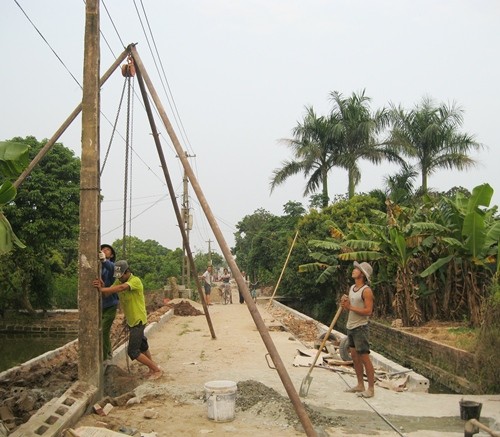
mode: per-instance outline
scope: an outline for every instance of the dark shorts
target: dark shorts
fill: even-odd
[[[364,325],[351,330],[347,329],[348,344],[350,348],[354,348],[358,354],[370,354],[369,333],[369,325]]]
[[[209,295],[211,292],[211,285],[207,283],[204,283],[204,291],[206,295]]]
[[[144,334],[145,325],[141,323],[129,329],[129,341],[128,348],[127,352],[129,357],[134,360],[142,353],[148,351],[149,347],[147,339]]]

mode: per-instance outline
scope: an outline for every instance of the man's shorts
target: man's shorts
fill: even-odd
[[[209,295],[211,292],[211,285],[205,282],[204,285],[204,291],[206,295]]]
[[[369,335],[369,328],[368,324],[357,327],[351,330],[347,329],[348,344],[350,348],[354,348],[358,354],[370,354]]]
[[[141,323],[137,325],[129,328],[129,341],[127,353],[131,360],[135,360],[140,354],[147,351],[149,347],[147,339],[144,334],[145,325]]]

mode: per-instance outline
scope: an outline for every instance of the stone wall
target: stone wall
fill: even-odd
[[[74,327],[72,326],[34,326],[19,324],[12,324],[0,323],[0,337],[14,338],[17,336],[23,336],[28,335],[31,337],[66,337],[74,334],[76,337],[78,334],[78,324],[76,323]]]
[[[474,380],[478,372],[474,355],[456,348],[425,339],[399,329],[395,329],[377,322],[370,321],[370,338],[374,349],[391,357],[406,366],[459,393],[470,394],[480,392]]]

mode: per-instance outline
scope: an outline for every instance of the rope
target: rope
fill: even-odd
[[[361,397],[361,398],[371,409],[401,437],[406,437],[405,434],[401,433],[399,429],[394,425],[384,416],[378,411],[368,402],[366,398]],[[340,378],[341,378],[348,388],[351,388],[347,382],[341,374],[337,372],[334,372],[338,374]]]
[[[106,152],[103,164],[100,171],[100,176],[102,176],[105,167],[109,154],[112,143],[114,138],[114,134],[115,134],[118,121],[121,110],[124,95],[127,82],[126,78],[123,85],[123,86],[121,95],[118,107],[117,112],[110,139]]]

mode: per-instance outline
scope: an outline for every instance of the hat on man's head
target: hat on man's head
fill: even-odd
[[[128,263],[126,260],[119,260],[121,261],[117,261],[114,266],[114,275],[112,275],[116,278],[120,278],[128,269],[129,268]]]
[[[105,248],[109,248],[111,250],[112,256],[111,255],[110,260],[114,262],[116,257],[116,253],[114,249],[111,245],[107,244],[101,244],[100,248],[101,250]]]
[[[372,267],[369,263],[365,262],[359,263],[356,261],[354,261],[353,265],[362,272],[368,282],[370,282],[370,279],[373,272],[373,268]]]

